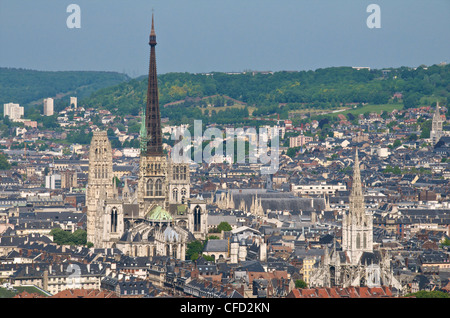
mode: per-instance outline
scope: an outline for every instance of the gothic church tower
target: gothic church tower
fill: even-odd
[[[444,136],[443,131],[443,120],[440,114],[439,107],[439,103],[437,103],[435,112],[433,116],[432,123],[432,127],[430,133],[430,137],[433,145],[435,145],[439,142],[440,138]]]
[[[356,264],[358,263],[363,252],[373,252],[373,220],[371,215],[365,211],[364,198],[361,180],[358,153],[356,149],[354,165],[352,189],[349,199],[349,209],[348,213],[344,215],[342,229],[342,245],[343,251],[346,251],[352,264]]]
[[[169,168],[167,162],[166,157],[163,152],[158,90],[155,47],[157,43],[153,16],[152,17],[152,25],[149,39],[150,51],[149,73],[148,80],[147,101],[145,109],[143,109],[143,120],[141,124],[141,146],[140,165],[138,189],[138,200],[140,217],[144,217],[150,210],[154,206],[158,205],[167,210],[168,210],[168,183],[167,176]]]
[[[190,196],[190,173],[188,163],[175,163],[164,154],[162,144],[162,135],[158,88],[155,47],[157,43],[153,15],[152,18],[152,25],[149,39],[150,51],[150,56],[148,82],[147,99],[146,107],[143,110],[143,116],[141,126],[141,148],[138,193],[137,191],[140,217],[145,217],[154,207],[159,206],[167,211],[171,210],[168,204],[186,204]]]
[[[96,240],[95,235],[99,232],[96,228],[100,222],[98,210],[100,209],[100,202],[114,197],[113,175],[112,152],[111,146],[106,131],[95,131],[91,143],[89,153],[89,163],[88,182],[86,192],[87,216],[87,241],[94,243]]]

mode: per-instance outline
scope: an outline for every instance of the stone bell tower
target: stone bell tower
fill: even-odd
[[[102,209],[102,201],[114,198],[115,192],[113,181],[113,175],[112,152],[111,145],[107,135],[106,131],[95,131],[91,143],[89,153],[89,160],[88,183],[86,191],[87,217],[87,241],[93,243],[98,240],[94,237],[100,233],[99,228],[101,221]]]
[[[358,156],[358,152],[356,151],[355,155],[352,188],[349,200],[349,209],[348,213],[344,215],[342,227],[342,245],[343,251],[346,251],[350,258],[351,263],[356,264],[359,260],[363,252],[373,252],[373,221],[371,213],[366,213],[363,194]]]

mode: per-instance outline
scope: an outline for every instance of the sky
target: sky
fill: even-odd
[[[173,72],[203,73],[207,72],[278,71],[314,70],[334,66],[359,66],[379,69],[391,67],[429,65],[450,61],[450,0],[220,0],[0,0],[0,67],[9,67],[51,71],[81,70],[86,71],[114,71],[128,74],[133,77],[147,74],[149,59],[148,37],[150,32],[152,11],[154,12],[157,41],[156,54],[159,74]],[[80,10],[79,20],[71,20],[75,12],[67,9],[70,4],[77,4]],[[79,21],[79,28],[68,28],[67,18],[71,21]],[[370,28],[367,19],[379,23],[379,28]],[[366,9],[372,4],[378,5],[379,12]]]

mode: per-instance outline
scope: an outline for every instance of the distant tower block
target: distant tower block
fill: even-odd
[[[43,115],[46,116],[52,116],[54,113],[54,102],[53,98],[45,98],[43,102]]]
[[[75,110],[77,107],[77,97],[70,97],[70,105],[72,108],[72,104]]]
[[[24,107],[20,106],[19,104],[11,103],[8,103],[4,104],[4,117],[9,116],[10,120],[14,121],[21,118],[24,114]]]

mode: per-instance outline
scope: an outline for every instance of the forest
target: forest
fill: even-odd
[[[413,108],[424,105],[430,105],[437,101],[443,106],[448,105],[450,86],[450,65],[443,64],[429,66],[389,68],[383,69],[357,69],[350,67],[334,67],[305,71],[255,72],[250,71],[237,74],[217,72],[206,74],[180,73],[167,73],[158,75],[159,100],[162,117],[168,119],[171,124],[192,123],[193,119],[201,120],[205,123],[255,125],[261,124],[255,117],[288,119],[300,117],[300,113],[356,108],[369,105],[371,109]],[[145,105],[147,90],[147,75],[132,79],[128,75],[112,72],[87,72],[75,71],[47,72],[7,68],[0,68],[0,103],[14,102],[25,106],[25,117],[42,122],[42,98],[55,97],[55,113],[68,106],[68,95],[78,97],[78,105],[98,109],[107,109],[118,116],[131,115],[137,116]],[[56,115],[45,118],[44,127],[51,128],[56,125]]]
[[[60,71],[54,72],[0,67],[0,105],[11,102],[20,104],[22,106],[37,103],[42,107],[42,99],[50,97],[54,98],[63,96],[70,94],[81,99],[102,88],[112,86],[123,82],[130,79],[127,75],[114,72],[80,71]]]
[[[389,103],[401,104],[405,108],[413,108],[423,105],[429,105],[434,101],[439,100],[441,105],[447,105],[450,87],[450,65],[434,65],[414,68],[404,67],[379,70],[357,69],[349,67],[333,67],[308,71],[285,71],[269,73],[245,72],[238,74],[230,74],[215,72],[208,74],[174,73],[162,74],[158,76],[158,83],[161,114],[175,124],[186,123],[193,118],[200,119],[210,123],[248,123],[248,116],[268,116],[277,114],[283,119],[287,118],[290,112],[305,109],[335,109],[348,105],[385,105]],[[87,106],[97,108],[105,108],[119,115],[138,115],[146,101],[147,77],[143,76],[113,86],[100,89],[81,102]]]

